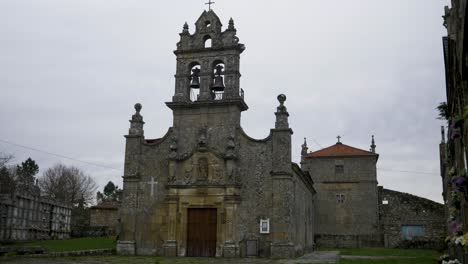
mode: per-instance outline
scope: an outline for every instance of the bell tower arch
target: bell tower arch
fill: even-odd
[[[222,24],[218,16],[211,10],[208,11],[204,11],[195,24],[195,30],[194,34],[190,34],[188,24],[184,24],[183,30],[180,34],[180,40],[177,44],[177,48],[174,52],[177,57],[177,66],[175,78],[176,79],[175,92],[171,102],[167,103],[170,108],[191,107],[195,107],[200,104],[238,104],[240,112],[248,109],[244,101],[243,95],[243,91],[240,87],[240,79],[241,75],[239,69],[240,54],[244,51],[245,46],[239,42],[233,20],[231,18],[227,29],[222,32]]]

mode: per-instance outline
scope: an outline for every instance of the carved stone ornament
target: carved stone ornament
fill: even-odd
[[[206,151],[207,149],[207,143],[206,132],[207,130],[205,126],[204,128],[200,129],[200,133],[198,141],[198,150],[201,151]]]
[[[176,181],[177,169],[177,162],[173,160],[170,160],[169,163],[169,179],[168,179],[170,183],[174,183]]]
[[[186,167],[184,169],[184,178],[183,180],[185,184],[187,184],[191,183],[193,171],[194,165],[193,167],[193,162],[191,159],[190,161]]]
[[[235,137],[233,133],[232,132],[228,138],[225,155],[226,160],[227,159],[232,159],[236,158],[236,153],[235,149],[236,149]]]
[[[177,136],[173,135],[171,139],[170,150],[169,158],[173,160],[177,159],[178,141]]]
[[[203,157],[198,159],[198,176],[197,181],[206,181],[208,178],[208,162],[207,158]]]

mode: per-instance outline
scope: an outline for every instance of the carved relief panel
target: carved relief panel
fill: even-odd
[[[169,178],[174,176],[175,180],[171,182],[174,184],[182,184],[186,185],[195,184],[226,184],[226,169],[225,160],[210,152],[195,152],[192,156],[185,160],[179,161],[170,168],[170,173]]]

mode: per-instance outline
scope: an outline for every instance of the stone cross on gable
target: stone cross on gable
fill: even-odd
[[[341,140],[341,136],[338,135],[337,137],[338,141],[338,143],[342,143],[339,141]]]
[[[204,3],[207,5],[209,5],[209,10],[211,10],[211,5],[215,3],[216,2],[211,2],[213,1],[209,0],[208,3]]]
[[[154,180],[154,177],[151,177],[151,181],[150,181],[146,183],[152,186],[150,186],[151,194],[150,192],[152,198],[154,195],[154,186],[158,184],[158,182]]]

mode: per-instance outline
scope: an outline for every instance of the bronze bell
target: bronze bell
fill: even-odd
[[[224,91],[225,87],[224,85],[223,78],[222,76],[216,76],[214,82],[214,84],[212,86],[212,90],[218,92]]]
[[[217,65],[216,68],[215,77],[214,82],[211,88],[213,91],[218,92],[224,91],[225,88],[222,74],[224,73],[222,71],[224,67],[220,65]]]
[[[192,70],[191,81],[190,87],[193,88],[197,89],[200,88],[200,80],[199,76],[200,70],[199,68],[196,68]]]

